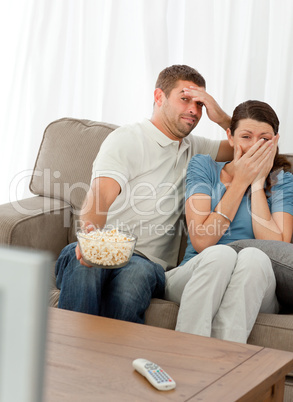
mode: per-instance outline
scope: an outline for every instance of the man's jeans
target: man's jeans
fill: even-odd
[[[56,281],[57,288],[61,290],[58,307],[64,309],[140,323],[144,323],[144,314],[150,303],[151,298],[156,297],[163,297],[165,285],[165,274],[162,266],[136,254],[133,255],[129,263],[124,268],[110,269],[105,269],[93,267],[89,268],[80,264],[75,255],[75,251],[76,243],[71,243],[62,250],[55,267]]]

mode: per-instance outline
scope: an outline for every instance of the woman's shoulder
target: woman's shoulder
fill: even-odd
[[[293,175],[292,173],[288,171],[281,170],[276,172],[275,171],[275,175],[273,171],[273,175],[276,177],[272,179],[277,183],[272,187],[279,186],[293,186]]]
[[[218,169],[217,162],[214,161],[210,155],[196,154],[192,158],[189,164],[187,172],[187,179],[190,178],[200,180],[214,181],[218,174]]]
[[[191,159],[189,165],[189,170],[195,170],[193,169],[200,170],[204,170],[210,174],[215,173],[222,169],[222,168],[224,164],[220,162],[216,162],[210,155],[206,154],[195,154]]]
[[[196,154],[191,159],[189,164],[192,165],[197,165],[206,166],[215,165],[216,163],[212,158],[210,155]]]

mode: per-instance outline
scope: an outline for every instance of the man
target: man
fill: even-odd
[[[130,321],[144,323],[144,314],[152,297],[164,297],[165,269],[176,266],[182,228],[180,224],[184,202],[184,185],[186,169],[189,161],[195,153],[209,154],[218,160],[231,160],[232,150],[227,141],[213,141],[195,136],[188,136],[198,123],[202,115],[202,107],[205,106],[209,118],[225,130],[229,127],[230,118],[205,90],[205,79],[195,70],[185,65],[176,65],[167,68],[159,74],[154,95],[154,106],[152,119],[119,128],[106,138],[94,163],[90,190],[87,195],[80,214],[84,227],[91,226],[102,228],[106,225],[123,228],[135,233],[138,237],[135,253],[126,267],[115,269],[103,269],[89,266],[82,260],[79,248],[75,243],[69,245],[62,250],[56,265],[56,277],[57,287],[61,289],[58,307],[66,309]],[[188,90],[192,89],[192,97]]]

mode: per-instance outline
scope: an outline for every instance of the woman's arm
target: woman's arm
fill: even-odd
[[[251,202],[251,207],[252,223],[254,235],[256,239],[271,240],[277,240],[281,241],[290,242],[292,237],[293,223],[293,218],[291,214],[282,212],[276,212],[271,214],[268,204],[264,189],[259,189],[254,191],[253,185],[252,187]]]
[[[271,156],[271,144],[265,143],[264,145],[262,141],[258,141],[246,154],[242,155],[242,151],[240,147],[237,150],[234,160],[234,176],[231,182],[226,186],[227,190],[213,212],[211,209],[211,197],[201,193],[196,193],[189,197],[186,202],[186,216],[189,234],[192,245],[197,252],[200,252],[207,247],[217,244],[220,239],[228,228],[231,221],[233,221],[245,192],[249,185],[253,183],[263,165]]]
[[[188,230],[191,242],[194,248],[198,253],[210,246],[217,244],[220,239],[229,227],[236,214],[246,189],[244,185],[239,185],[234,182],[228,188],[215,210],[221,213],[220,214],[211,210],[211,197],[205,194],[198,193],[188,198],[185,205]]]

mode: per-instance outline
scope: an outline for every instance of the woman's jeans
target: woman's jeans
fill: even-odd
[[[125,267],[114,269],[105,269],[93,267],[88,268],[80,264],[76,258],[75,251],[76,243],[71,243],[62,250],[55,267],[56,281],[57,288],[61,290],[58,307],[64,309],[112,318],[140,323],[144,323],[144,314],[150,303],[152,297],[162,298],[164,296],[165,282],[165,273],[162,266],[153,262],[142,256],[134,254],[127,265]]]

